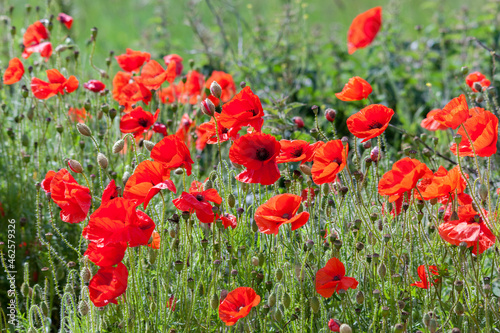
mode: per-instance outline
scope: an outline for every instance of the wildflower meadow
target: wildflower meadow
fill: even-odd
[[[197,0],[5,1],[0,2],[0,309],[0,332],[303,332],[486,333],[500,332],[500,197],[499,118],[500,2],[430,1]]]

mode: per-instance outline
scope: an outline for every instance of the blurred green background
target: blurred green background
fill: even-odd
[[[117,54],[123,53],[126,48],[145,49],[155,43],[157,53],[163,50],[163,54],[174,53],[189,57],[202,49],[198,39],[188,21],[187,14],[191,14],[208,27],[217,25],[209,7],[209,3],[217,11],[224,11],[223,20],[233,20],[240,16],[245,23],[241,28],[244,35],[254,26],[255,20],[259,19],[280,29],[279,20],[284,14],[284,6],[289,5],[294,8],[301,8],[305,29],[315,28],[321,30],[322,35],[339,37],[346,41],[346,33],[350,23],[357,14],[375,6],[382,6],[384,10],[384,21],[396,15],[405,29],[400,33],[410,35],[415,34],[415,26],[420,25],[424,29],[432,24],[438,24],[438,14],[443,13],[444,9],[458,12],[445,16],[452,20],[461,12],[466,1],[460,0],[421,1],[417,0],[386,0],[382,1],[364,0],[254,0],[250,1],[236,0],[79,0],[72,1],[56,0],[48,1],[4,0],[4,10],[13,5],[16,12],[14,23],[18,28],[25,27],[33,22],[20,22],[19,11],[24,11],[27,4],[31,5],[34,14],[36,6],[40,6],[39,18],[47,17],[46,13],[48,2],[52,13],[62,10],[74,17],[74,26],[68,33],[82,49],[90,35],[90,29],[95,26],[99,29],[99,42],[97,48],[97,61],[103,61],[102,56],[106,56],[111,49]],[[475,20],[482,18],[475,16],[476,6],[469,6],[469,15]],[[227,21],[229,27],[234,27],[234,31],[226,31],[227,35],[234,33],[240,28],[235,20],[234,25]],[[61,29],[60,25],[55,25],[55,29]]]

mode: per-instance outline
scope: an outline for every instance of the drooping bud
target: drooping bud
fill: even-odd
[[[113,145],[112,152],[116,154],[122,151],[124,147],[125,143],[125,141],[124,139],[120,139]]]
[[[330,122],[334,122],[336,115],[336,111],[333,109],[329,108],[325,110],[325,116],[326,120]]]
[[[342,333],[352,333],[352,330],[350,326],[346,324],[342,324],[340,327],[339,332]]]
[[[215,106],[211,100],[207,98],[200,103],[201,111],[206,115],[211,117],[214,115],[215,111]]]
[[[71,159],[68,160],[68,165],[71,170],[76,173],[81,173],[83,172],[83,168],[81,164],[78,161]]]
[[[222,90],[221,86],[215,81],[214,80],[211,84],[210,89],[211,94],[215,97],[219,99],[221,98]]]
[[[300,117],[295,117],[292,119],[295,124],[296,124],[299,129],[304,127],[305,124],[303,119]]]
[[[299,167],[302,172],[306,175],[310,176],[312,175],[311,168],[312,167],[310,167],[305,164],[301,164]]]
[[[373,162],[377,163],[381,159],[380,152],[378,146],[375,146],[370,153],[370,157],[372,161]]]
[[[234,208],[235,204],[235,196],[231,193],[230,193],[227,199],[228,203],[228,205],[232,208]]]
[[[81,135],[88,136],[88,137],[92,136],[92,132],[88,126],[83,123],[79,123],[76,125],[77,129]]]
[[[320,304],[318,297],[314,296],[310,299],[311,310],[312,309],[314,313],[318,313],[319,312]]]
[[[488,197],[488,190],[486,185],[485,184],[481,184],[478,191],[479,195],[482,200],[486,200]]]
[[[359,304],[363,304],[365,297],[364,298],[364,294],[361,290],[357,292],[356,297],[356,302]]]
[[[155,145],[156,144],[148,140],[143,140],[143,144],[145,148],[149,151],[152,151]]]
[[[98,165],[103,169],[107,169],[108,165],[108,161],[107,157],[103,154],[102,153],[98,153],[97,158]]]
[[[91,273],[88,267],[83,267],[80,273],[80,276],[83,282],[85,283],[89,283],[91,277]]]

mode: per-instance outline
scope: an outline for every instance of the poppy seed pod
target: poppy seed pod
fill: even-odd
[[[339,332],[342,333],[352,333],[352,330],[350,326],[346,324],[342,324],[340,327]]]
[[[211,100],[207,98],[200,103],[201,111],[206,115],[211,117],[214,115],[215,111],[215,106]]]
[[[221,98],[222,93],[222,89],[218,82],[214,81],[213,81],[210,86],[210,91],[213,96],[219,99]]]
[[[71,159],[69,160],[68,161],[68,165],[71,170],[76,173],[81,173],[83,172],[83,168],[81,164],[78,161]]]
[[[97,158],[98,165],[103,169],[107,169],[108,165],[108,161],[107,157],[103,154],[102,153],[98,153]]]
[[[81,135],[88,136],[88,137],[92,136],[92,132],[88,126],[83,123],[78,123],[76,126],[78,131]]]
[[[117,154],[118,153],[123,150],[125,144],[125,140],[123,139],[119,139],[119,140],[115,142],[112,149],[113,153]]]

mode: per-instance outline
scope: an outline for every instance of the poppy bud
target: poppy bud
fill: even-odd
[[[213,310],[217,309],[219,306],[219,299],[218,295],[214,293],[210,300],[210,304]]]
[[[253,232],[257,232],[258,231],[258,227],[254,219],[252,222],[252,223],[251,227]]]
[[[240,88],[243,89],[246,87],[246,82],[245,81],[241,81],[240,84]]]
[[[143,144],[145,148],[149,151],[152,151],[155,145],[154,143],[148,140],[143,140]]]
[[[208,180],[204,183],[203,187],[205,191],[206,190],[213,188],[212,181]]]
[[[83,171],[83,169],[81,165],[78,161],[71,159],[69,160],[68,161],[68,165],[71,170],[76,173],[82,173]]]
[[[314,296],[310,299],[310,303],[311,309],[312,309],[314,313],[318,313],[320,307],[320,303],[318,298],[315,296]]]
[[[82,280],[84,283],[88,283],[89,282],[91,277],[91,273],[88,267],[83,267],[80,273],[80,276]]]
[[[282,319],[283,314],[282,313],[280,309],[278,308],[276,308],[274,315],[275,320],[278,322],[280,322]]]
[[[305,124],[303,119],[300,117],[293,117],[293,121],[299,129],[304,127]]]
[[[339,332],[342,333],[352,333],[352,330],[350,326],[346,324],[342,324],[340,327]]]
[[[92,136],[92,132],[88,126],[82,123],[78,123],[76,126],[78,131],[81,135],[88,136],[88,137]]]
[[[463,305],[459,300],[456,305],[454,310],[456,314],[460,316],[464,314],[465,310]]]
[[[81,300],[78,305],[78,309],[81,315],[83,316],[87,315],[89,311],[89,307],[88,303],[84,300]]]
[[[102,153],[98,153],[97,158],[98,165],[103,169],[107,169],[108,167],[108,161],[107,157],[103,154]]]
[[[486,200],[488,197],[488,190],[486,185],[485,184],[481,184],[478,191],[479,195],[482,200]]]
[[[215,111],[215,106],[211,100],[207,98],[200,103],[201,111],[206,115],[211,117],[214,115]]]
[[[256,278],[255,277],[257,284],[259,284],[263,281],[264,275],[261,273],[257,273]]]
[[[259,259],[256,257],[252,257],[251,260],[252,265],[254,266],[258,266],[259,264]]]
[[[429,323],[428,328],[430,332],[431,333],[435,333],[437,330],[438,325],[436,320],[435,318],[431,318]]]
[[[308,166],[304,164],[301,164],[299,167],[302,172],[307,175],[310,176],[312,175],[311,171],[311,167]]]
[[[380,161],[381,158],[380,153],[378,146],[375,146],[370,153],[370,157],[372,161],[376,163]]]
[[[315,128],[313,128],[310,130],[310,134],[313,138],[317,139],[319,135],[318,130]]]
[[[235,204],[235,196],[231,193],[230,193],[227,199],[227,200],[229,207],[234,208]]]
[[[384,263],[383,262],[378,266],[377,271],[378,274],[382,280],[385,278],[387,271],[387,269]]]
[[[213,81],[210,86],[210,91],[213,96],[219,99],[221,98],[222,90],[221,86],[215,81]]]
[[[427,312],[429,313],[425,313],[422,320],[425,327],[428,327],[430,323],[431,317],[434,314],[431,312]]]
[[[268,304],[271,308],[272,307],[276,304],[276,294],[273,292],[272,292],[269,297],[268,300]]]
[[[113,145],[112,151],[116,154],[123,150],[125,144],[125,140],[124,139],[120,139]]]
[[[333,243],[336,249],[339,250],[340,250],[340,249],[342,246],[342,241],[338,239],[336,239]]]

